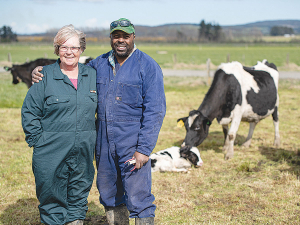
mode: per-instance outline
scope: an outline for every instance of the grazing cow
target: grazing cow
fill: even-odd
[[[19,65],[14,65],[11,67],[5,67],[3,68],[7,71],[11,71],[13,78],[13,84],[16,84],[20,82],[20,81],[24,82],[27,86],[29,89],[32,85],[32,81],[31,74],[32,70],[38,66],[43,66],[55,63],[58,60],[54,59],[52,59],[40,58],[33,61]],[[82,56],[79,60],[80,63],[86,64],[93,59],[93,58],[86,56]]]
[[[14,65],[11,67],[5,67],[3,68],[7,71],[11,71],[13,78],[13,84],[17,84],[21,81],[25,83],[29,89],[32,85],[31,73],[34,68],[38,66],[43,66],[55,63],[57,61],[54,59],[50,59],[40,58],[33,61],[19,65]]]
[[[189,168],[193,165],[196,167],[202,166],[203,162],[200,156],[200,154],[199,150],[195,147],[184,147],[182,148],[173,146],[173,147],[154,153],[150,155],[151,163],[151,171],[154,172],[159,171],[164,172],[168,171],[177,172],[187,172]]]
[[[278,84],[279,74],[276,67],[273,63],[268,63],[266,59],[259,63],[251,68],[242,66],[239,62],[225,63],[220,65],[214,76],[212,84],[199,108],[190,112],[188,117],[177,119],[178,123],[184,123],[187,132],[184,140],[182,146],[197,146],[201,144],[208,135],[210,124],[216,118],[219,124],[223,126],[223,131],[225,139],[223,150],[225,154],[225,159],[229,159],[233,157],[233,147],[239,125],[241,121],[250,122],[249,133],[243,146],[248,147],[250,146],[254,129],[257,123],[261,120],[272,114],[275,130],[275,138],[274,145],[278,147],[280,143],[278,111],[279,100],[278,91]],[[231,125],[229,130],[228,128],[229,122]]]

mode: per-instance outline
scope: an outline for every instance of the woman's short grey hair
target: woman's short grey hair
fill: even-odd
[[[59,55],[59,47],[65,42],[69,39],[75,36],[76,36],[79,38],[80,48],[83,53],[86,48],[86,35],[82,32],[78,30],[75,30],[74,26],[71,24],[63,27],[59,30],[54,39],[54,44],[53,42],[54,48],[54,53],[57,55]]]

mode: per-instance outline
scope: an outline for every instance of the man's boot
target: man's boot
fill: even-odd
[[[105,207],[106,216],[108,224],[111,225],[129,225],[129,213],[126,206],[124,205],[120,205],[116,207]]]
[[[145,218],[135,218],[135,225],[154,225],[154,217],[147,217]]]

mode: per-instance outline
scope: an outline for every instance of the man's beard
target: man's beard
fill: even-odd
[[[116,42],[113,46],[113,49],[116,56],[121,58],[125,58],[129,56],[133,49],[133,47],[134,45],[131,46],[127,44],[125,44],[127,43],[120,45],[123,46],[125,45],[126,49],[126,51],[119,52],[118,53],[117,48],[119,44],[117,43]]]

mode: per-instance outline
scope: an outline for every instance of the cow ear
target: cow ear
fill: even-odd
[[[177,120],[177,127],[184,127],[184,124],[187,118],[188,117],[183,117],[185,118],[181,118]]]
[[[212,123],[207,117],[204,121],[204,124],[210,126]]]

